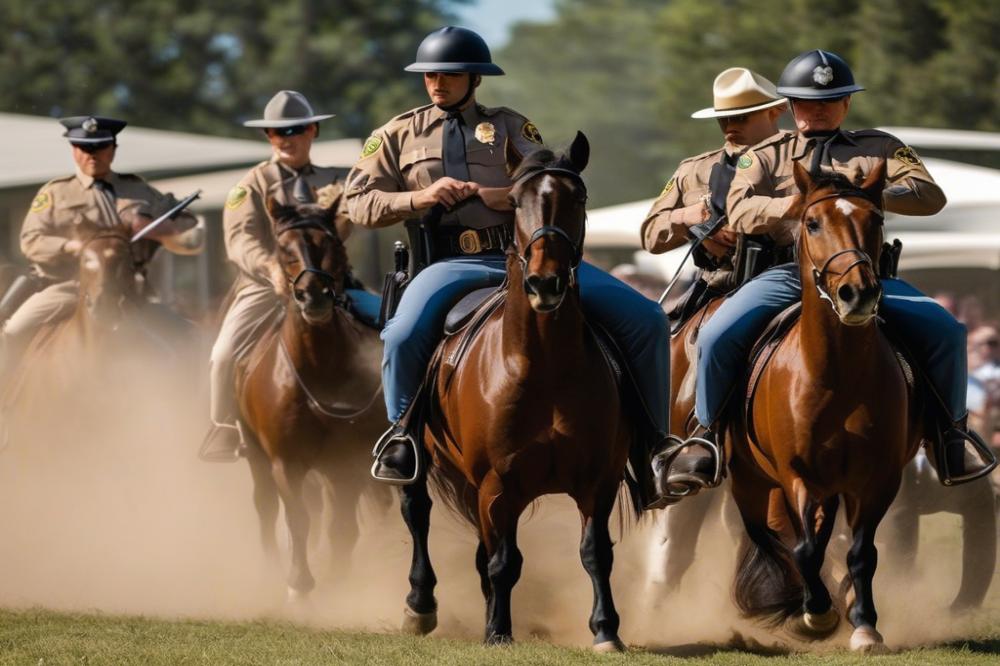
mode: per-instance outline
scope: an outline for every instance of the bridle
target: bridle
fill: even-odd
[[[82,242],[80,250],[81,257],[85,249],[91,244],[99,240],[112,240],[120,242],[127,248],[133,271],[138,272],[143,269],[142,262],[137,258],[132,250],[132,244],[129,237],[121,233],[110,230],[97,232]],[[116,304],[119,313],[124,312],[125,301],[129,298],[129,293],[122,293]],[[90,309],[92,303],[91,294],[85,291],[82,295],[84,304]]]
[[[850,248],[836,252],[826,259],[822,266],[818,268],[810,253],[807,243],[803,241],[802,245],[807,259],[812,269],[813,280],[820,298],[827,301],[835,308],[835,304],[829,292],[825,286],[827,274],[838,277],[832,291],[836,291],[840,283],[851,270],[859,266],[867,266],[877,275],[873,259],[868,253],[859,248]],[[800,223],[805,223],[807,211],[814,205],[826,200],[838,198],[854,198],[861,199],[875,206],[875,210],[880,220],[884,221],[884,216],[880,206],[864,193],[860,191],[841,191],[826,194],[818,197],[807,203],[803,208],[800,218]],[[856,258],[843,269],[839,271],[832,270],[831,265],[838,257],[852,255]],[[877,304],[881,302],[882,292],[881,282],[879,283]]]
[[[530,259],[532,245],[542,238],[558,239],[565,241],[572,250],[573,258],[570,263],[569,287],[573,287],[577,281],[577,270],[582,260],[584,243],[586,234],[586,224],[581,225],[580,239],[574,240],[564,229],[553,225],[544,225],[534,230],[523,248],[518,250],[515,234],[514,253],[522,268],[523,279],[527,287],[528,263]],[[581,175],[577,172],[566,168],[553,166],[549,167],[529,168],[515,180],[511,193],[513,204],[516,209],[520,191],[526,183],[542,175],[557,175],[570,178],[582,191],[582,195],[577,200],[585,206],[587,199],[587,189]]]
[[[294,278],[289,277],[288,282],[293,294],[298,283],[308,274],[313,274],[319,277],[324,284],[324,291],[333,294],[334,305],[346,308],[348,301],[346,293],[337,293],[335,286],[337,278],[332,274],[314,265],[307,253],[303,253],[302,259],[303,267]],[[307,229],[319,230],[332,239],[338,239],[337,235],[326,225],[312,219],[301,219],[290,223],[279,225],[276,231],[276,237],[288,231]]]

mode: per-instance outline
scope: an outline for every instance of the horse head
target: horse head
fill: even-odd
[[[794,166],[794,179],[801,193],[800,198],[789,215],[799,217],[799,254],[804,286],[811,280],[821,299],[828,301],[841,323],[851,326],[861,326],[870,323],[876,315],[881,297],[881,287],[877,270],[883,235],[882,193],[887,175],[885,161],[881,159],[859,187],[839,173],[812,174],[797,162]]]
[[[567,293],[576,283],[576,271],[582,258],[585,230],[587,190],[580,174],[589,161],[589,144],[585,134],[578,132],[568,151],[558,156],[548,149],[540,149],[522,158],[508,141],[506,145],[507,164],[514,185],[509,197],[515,209],[514,253],[522,268],[523,287],[532,308],[537,312],[551,312],[561,305]]]
[[[112,227],[100,226],[83,222],[75,226],[74,238],[82,243],[79,255],[79,306],[83,316],[92,322],[113,329],[119,325],[127,307],[136,303],[139,297],[136,279],[137,266],[131,242],[130,228],[126,225]]]
[[[293,206],[281,204],[271,197],[267,203],[269,214],[275,225],[278,257],[287,282],[289,293],[306,323],[317,326],[326,323],[332,318],[335,306],[345,304],[344,286],[349,268],[346,250],[334,226],[335,207],[326,208],[313,204]]]

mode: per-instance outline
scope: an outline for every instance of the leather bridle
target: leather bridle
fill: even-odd
[[[347,307],[347,294],[338,294],[335,287],[336,277],[332,274],[314,265],[306,252],[302,256],[303,267],[294,278],[287,278],[293,293],[298,283],[308,274],[313,274],[320,278],[324,285],[325,290],[332,294],[335,305],[342,307]],[[310,229],[319,230],[332,239],[336,239],[338,235],[326,225],[311,219],[302,219],[287,224],[279,225],[276,231],[276,237],[288,231]]]

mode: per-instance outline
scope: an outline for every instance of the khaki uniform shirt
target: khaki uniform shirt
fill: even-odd
[[[654,254],[664,253],[682,245],[691,239],[689,228],[682,220],[682,209],[703,202],[703,196],[710,194],[709,181],[713,167],[720,162],[723,150],[730,156],[742,155],[749,147],[726,143],[724,147],[688,158],[680,162],[676,171],[666,184],[660,195],[653,204],[641,228],[641,239],[643,248]]]
[[[137,175],[110,173],[104,180],[112,186],[115,195],[114,210],[110,206],[106,197],[94,184],[93,178],[78,171],[73,175],[53,180],[43,186],[34,199],[24,220],[20,236],[21,250],[38,274],[52,280],[61,281],[75,279],[79,264],[78,258],[64,251],[64,246],[67,241],[76,237],[75,228],[85,222],[97,226],[117,226],[123,223],[117,216],[129,210],[155,218],[169,210],[176,202],[173,197],[161,193]],[[200,252],[203,235],[198,235],[198,247],[181,247],[173,245],[166,237],[161,241],[173,252],[188,254]],[[176,218],[192,227],[196,224],[196,219],[185,210]]]
[[[793,175],[793,164],[797,161],[808,169],[811,165],[814,144],[800,133],[787,133],[770,138],[755,146],[738,161],[736,173],[727,199],[728,225],[738,232],[758,234],[767,233],[781,244],[792,244],[798,220],[787,220],[787,214],[799,194]],[[909,215],[931,215],[942,209],[946,202],[945,196],[928,172],[914,150],[892,135],[873,129],[851,131],[840,131],[828,146],[832,169],[843,174],[859,186],[881,158],[887,161],[887,185],[883,195],[884,210]]]
[[[228,258],[237,265],[242,275],[258,283],[270,284],[269,264],[277,249],[273,227],[267,211],[267,199],[272,196],[279,204],[290,205],[296,203],[293,193],[296,171],[272,158],[253,167],[229,193],[223,212],[224,239]],[[336,206],[335,225],[342,238],[346,237],[350,225],[343,199],[343,182],[338,180],[337,169],[310,165],[303,167],[301,173],[312,191],[317,203],[325,207]]]
[[[426,105],[399,115],[377,130],[366,142],[361,156],[348,177],[347,196],[351,218],[355,223],[370,227],[382,227],[423,216],[423,211],[415,211],[412,204],[412,192],[426,188],[444,176],[443,153],[444,122],[448,113],[433,105]],[[518,152],[525,155],[538,149],[541,139],[535,126],[519,114],[505,107],[491,108],[472,103],[462,113],[466,146],[466,158],[471,182],[487,187],[507,187],[511,185],[506,166],[505,143],[510,140]],[[444,225],[462,225],[479,229],[513,222],[513,212],[491,210],[476,197],[461,205],[457,211],[446,213],[440,222]]]

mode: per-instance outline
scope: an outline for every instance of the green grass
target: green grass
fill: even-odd
[[[0,664],[47,666],[54,664],[263,664],[287,666],[306,664],[533,664],[728,664],[735,665],[803,663],[816,664],[996,664],[1000,658],[1000,636],[930,649],[912,650],[884,657],[864,658],[840,651],[817,655],[795,654],[755,654],[729,647],[704,645],[668,648],[661,651],[633,648],[625,655],[601,656],[582,649],[564,648],[530,640],[511,647],[487,648],[471,642],[430,637],[418,638],[399,635],[317,630],[284,623],[173,620],[93,614],[72,614],[33,609],[29,610],[0,610]]]

